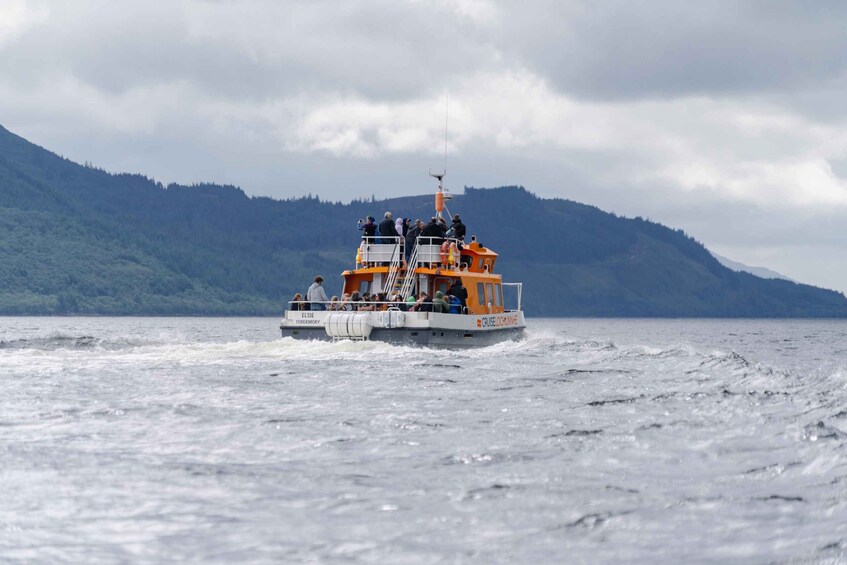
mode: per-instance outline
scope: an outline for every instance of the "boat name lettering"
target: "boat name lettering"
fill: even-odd
[[[298,325],[321,325],[321,320],[317,319],[304,319],[300,318],[302,319],[295,319],[295,324]]]
[[[477,320],[477,328],[490,328],[507,326],[518,325],[518,314],[511,314],[513,315],[499,316],[488,316],[482,317]]]
[[[304,318],[314,318],[314,314],[309,312],[303,312],[305,313],[301,313],[301,317]]]

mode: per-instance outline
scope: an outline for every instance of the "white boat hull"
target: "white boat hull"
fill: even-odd
[[[287,311],[280,325],[282,336],[303,339],[331,340],[340,339],[364,339],[391,343],[456,347],[474,347],[490,345],[501,341],[519,338],[525,329],[524,313],[520,311],[481,315],[445,314],[441,313],[388,311],[370,312]]]

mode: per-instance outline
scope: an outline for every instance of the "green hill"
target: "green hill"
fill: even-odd
[[[69,161],[32,144],[0,127],[0,314],[115,314],[158,315],[277,314],[291,295],[306,288],[316,272],[326,276],[331,293],[340,289],[337,273],[352,266],[359,235],[356,219],[390,210],[397,215],[426,218],[433,212],[431,195],[339,204],[308,197],[282,201],[248,196],[235,186],[164,186],[140,175],[113,174]],[[518,186],[493,189],[467,189],[448,204],[453,212],[460,212],[471,233],[500,254],[499,269],[508,280],[524,281],[524,304],[528,314],[576,316],[642,316],[847,317],[847,299],[840,293],[782,280],[766,280],[725,268],[700,244],[681,232],[641,219],[621,218],[587,205],[559,199],[540,199]]]

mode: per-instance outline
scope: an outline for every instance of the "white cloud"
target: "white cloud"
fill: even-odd
[[[35,25],[46,20],[49,16],[49,11],[45,6],[33,7],[24,0],[0,0],[0,48],[5,43],[11,41],[22,34],[30,28]]]
[[[833,173],[827,159],[844,156],[847,138],[840,124],[822,125],[777,107],[765,108],[755,100],[713,100],[705,98],[687,98],[663,101],[590,103],[571,99],[552,90],[539,76],[523,71],[474,75],[454,84],[451,90],[451,116],[450,141],[454,151],[471,151],[476,147],[487,147],[492,151],[530,150],[553,161],[556,155],[574,151],[626,155],[631,167],[585,170],[586,174],[649,191],[653,184],[671,184],[692,192],[703,191],[720,194],[727,199],[774,207],[847,205],[847,185]],[[360,97],[339,95],[329,100],[303,100],[302,116],[285,134],[285,148],[300,152],[325,151],[336,157],[375,158],[393,153],[439,153],[442,141],[443,95],[390,104],[370,102]]]

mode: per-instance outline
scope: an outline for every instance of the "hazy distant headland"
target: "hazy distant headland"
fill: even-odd
[[[319,201],[315,196],[280,201],[247,195],[237,187],[216,185],[166,186],[140,175],[114,174],[72,162],[32,144],[0,127],[0,314],[201,315],[279,315],[292,294],[304,291],[316,273],[325,276],[329,294],[340,291],[340,272],[353,266],[360,236],[355,221],[367,215],[380,216],[389,209],[396,217],[429,218],[434,203],[431,195],[344,204]],[[468,188],[449,203],[451,211],[461,213],[469,232],[500,254],[496,269],[509,281],[523,281],[525,312],[538,316],[707,317],[847,317],[847,300],[841,293],[783,280],[768,280],[726,268],[699,243],[682,232],[639,218],[624,218],[569,200],[539,198],[521,187]]]

